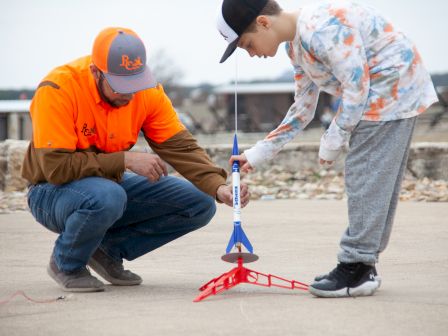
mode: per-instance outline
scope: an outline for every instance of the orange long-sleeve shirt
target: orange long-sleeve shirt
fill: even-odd
[[[47,182],[59,184],[89,176],[100,176],[118,181],[125,170],[124,161],[124,151],[129,150],[137,141],[141,129],[149,144],[155,152],[204,192],[214,196],[218,186],[225,183],[226,172],[213,164],[205,152],[196,142],[180,121],[161,85],[136,93],[128,105],[116,109],[101,100],[94,78],[90,71],[91,57],[87,56],[55,69],[46,76],[39,86],[33,99],[30,110],[33,127],[33,136],[23,164],[22,175],[32,183]]]

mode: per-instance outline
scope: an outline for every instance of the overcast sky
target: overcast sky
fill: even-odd
[[[0,89],[15,88],[34,88],[39,82],[52,68],[83,55],[89,54],[94,38],[101,29],[108,26],[121,26],[133,29],[140,35],[148,49],[149,57],[156,51],[162,50],[183,73],[181,82],[185,84],[197,84],[207,82],[213,84],[227,83],[234,78],[235,64],[232,59],[221,65],[218,61],[226,45],[224,39],[219,35],[215,27],[215,15],[219,0],[64,0],[0,0]],[[448,0],[357,0],[377,7],[398,28],[405,32],[416,44],[428,69],[433,73],[448,72]],[[276,77],[290,69],[289,62],[282,48],[275,58],[261,59],[250,59],[244,51],[239,52],[238,58],[239,80],[245,80]],[[309,3],[316,0],[277,0],[285,10],[293,10],[304,4]]]

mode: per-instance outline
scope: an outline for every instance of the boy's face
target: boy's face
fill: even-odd
[[[256,29],[252,32],[247,32],[242,34],[237,46],[247,51],[250,57],[256,56],[261,57],[273,57],[276,53],[280,44],[274,31],[271,26],[269,18],[263,16],[263,20],[259,20],[260,16],[257,19]]]

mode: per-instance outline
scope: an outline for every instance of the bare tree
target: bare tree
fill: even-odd
[[[165,50],[161,49],[155,51],[150,58],[148,63],[157,81],[162,84],[165,90],[169,96],[173,99],[179,99],[182,95],[182,87],[180,81],[183,77],[183,72],[179,67],[166,52]]]

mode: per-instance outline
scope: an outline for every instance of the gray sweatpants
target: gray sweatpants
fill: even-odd
[[[379,253],[386,248],[390,236],[402,180],[406,167],[411,139],[417,117],[413,118],[384,122],[361,121],[352,133],[350,141],[350,146],[345,165],[345,183],[348,200],[348,208],[349,226],[344,233],[340,243],[341,251],[338,256],[338,261],[347,263],[360,262],[371,264],[378,262]]]

